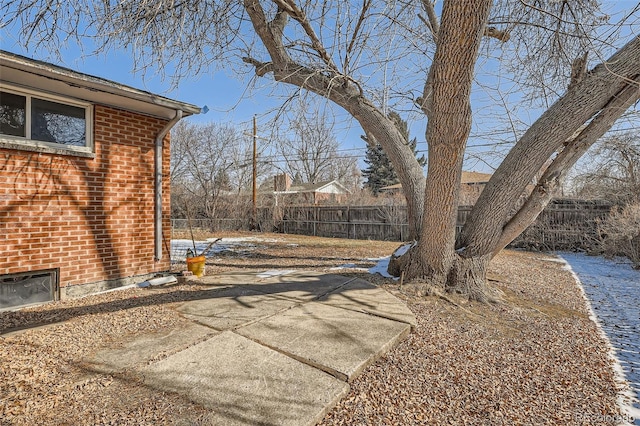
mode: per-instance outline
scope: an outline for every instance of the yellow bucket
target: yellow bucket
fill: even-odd
[[[206,257],[204,256],[199,256],[195,257],[186,258],[187,265],[187,269],[195,275],[195,276],[200,277],[204,275],[205,271],[205,267]]]

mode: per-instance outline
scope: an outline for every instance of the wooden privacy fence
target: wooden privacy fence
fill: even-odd
[[[188,231],[190,222],[192,229],[204,230],[209,232],[232,231],[247,231],[251,230],[251,215],[246,213],[240,213],[237,217],[231,218],[224,217],[204,218],[193,219],[189,220],[184,218],[171,218],[172,231]],[[274,215],[272,209],[268,208],[257,208],[257,215],[258,229],[264,231],[272,231],[274,228]]]
[[[300,234],[327,237],[333,237],[355,239],[368,239],[398,241],[404,241],[408,234],[406,206],[306,206],[304,207],[284,207],[280,223],[279,230],[284,233]]]
[[[201,229],[213,232],[220,231],[233,231],[245,229],[247,220],[241,218],[214,218],[210,219],[193,219],[190,221],[186,219],[172,219],[171,222],[173,231],[185,231],[189,230],[189,222],[191,222],[191,227],[195,229]]]
[[[291,206],[282,208],[281,219],[274,221],[277,230],[284,233],[298,234],[327,237],[397,241],[405,241],[408,237],[407,211],[405,206]],[[598,239],[598,222],[607,216],[611,208],[611,204],[603,201],[591,201],[558,199],[551,202],[538,218],[512,245],[518,247],[549,249],[588,248]],[[462,228],[472,208],[471,206],[462,206],[458,208],[457,227],[458,232]]]
[[[525,230],[511,245],[512,247],[532,248],[545,250],[592,249],[602,240],[599,234],[599,223],[607,218],[612,207],[611,202],[600,200],[582,200],[558,199],[551,202],[532,225]]]
[[[396,241],[404,241],[408,239],[407,208],[401,205],[375,206],[280,206],[269,208],[259,208],[257,219],[259,230],[326,237]],[[612,205],[604,201],[594,201],[559,199],[552,201],[529,228],[513,242],[512,246],[518,247],[550,250],[579,248],[590,249],[598,239],[598,222],[607,217]],[[248,230],[251,225],[244,214],[237,218],[199,219],[191,221],[193,227],[211,231]],[[458,231],[462,228],[472,208],[468,206],[461,206],[458,211],[457,224]],[[172,219],[173,230],[187,229],[187,219]]]
[[[284,208],[278,231],[285,233],[298,234],[326,237],[333,237],[355,239],[366,239],[390,241],[405,241],[408,237],[408,223],[406,206],[292,206]],[[458,227],[460,230],[472,207],[461,206],[458,211]]]

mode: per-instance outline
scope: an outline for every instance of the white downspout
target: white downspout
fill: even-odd
[[[158,261],[162,259],[162,242],[163,238],[162,227],[162,185],[163,141],[165,136],[178,121],[182,118],[183,114],[182,110],[176,110],[176,114],[163,128],[158,134],[155,139],[154,162],[155,169],[154,176],[155,195],[154,216],[154,246],[155,260]]]

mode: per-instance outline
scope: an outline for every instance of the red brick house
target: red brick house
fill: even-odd
[[[169,135],[170,128],[183,117],[199,113],[199,107],[0,50],[0,257],[0,309],[82,295],[143,281],[170,268]]]

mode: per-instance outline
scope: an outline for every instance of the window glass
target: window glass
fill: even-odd
[[[86,146],[86,138],[85,109],[78,107],[40,99],[31,98],[31,139],[36,140],[76,146]]]
[[[0,312],[4,309],[22,306],[35,303],[40,303],[55,300],[57,293],[57,271],[37,271],[26,273],[6,275],[0,275]]]
[[[0,91],[0,134],[23,137],[26,137],[25,130],[25,122],[26,98],[27,97],[11,93]]]

